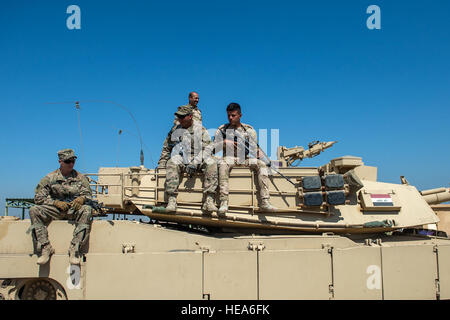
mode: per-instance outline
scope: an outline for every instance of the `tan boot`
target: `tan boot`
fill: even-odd
[[[177,207],[176,197],[174,196],[169,196],[168,203],[168,205],[166,207],[166,211],[168,212],[172,212],[176,211]]]
[[[218,211],[218,213],[224,215],[228,210],[228,202],[227,200],[223,200],[222,202],[221,200],[221,204],[220,207]]]
[[[80,255],[78,251],[76,251],[75,247],[72,243],[69,249],[69,263],[72,265],[80,265]]]
[[[37,264],[42,265],[46,264],[49,260],[51,256],[52,255],[56,252],[55,251],[52,247],[50,243],[47,243],[42,249],[40,257],[37,260]]]
[[[268,199],[263,199],[260,208],[261,210],[267,212],[274,212],[278,209],[277,208],[271,205]]]
[[[207,197],[202,207],[203,210],[209,212],[217,211],[218,209],[215,204],[212,195],[207,195]]]

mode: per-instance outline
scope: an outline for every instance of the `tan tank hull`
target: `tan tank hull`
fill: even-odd
[[[56,297],[62,299],[297,299],[450,299],[450,240],[425,236],[387,235],[381,234],[344,237],[337,235],[270,235],[262,236],[223,234],[205,234],[175,230],[155,225],[125,221],[94,221],[91,235],[81,267],[69,266],[67,248],[71,239],[72,226],[65,221],[53,221],[49,227],[50,240],[57,251],[49,264],[41,267],[36,264],[37,256],[33,254],[33,242],[26,232],[30,224],[29,219],[23,221],[0,221],[0,279],[7,280],[0,290],[4,298],[13,299],[26,298],[33,294],[39,298],[39,287],[46,288],[42,281],[47,281],[55,287]]]
[[[280,172],[294,181],[321,173],[343,174],[352,170],[364,186],[354,191],[350,185],[344,186],[345,203],[333,206],[326,202],[316,207],[305,205],[305,190],[299,185],[294,186],[279,175],[272,175],[270,189],[272,203],[279,208],[275,213],[264,213],[259,210],[254,174],[246,168],[234,168],[230,180],[230,211],[223,217],[214,212],[208,215],[200,209],[203,195],[200,177],[184,178],[180,185],[179,206],[176,213],[163,212],[165,170],[149,170],[141,167],[123,168],[101,168],[93,183],[98,200],[108,207],[109,213],[142,214],[159,222],[143,223],[120,220],[94,220],[89,241],[85,248],[81,266],[70,266],[67,253],[74,226],[66,221],[53,221],[49,226],[49,236],[56,253],[46,266],[36,265],[37,256],[31,236],[26,232],[30,225],[30,220],[0,219],[0,297],[7,299],[229,299],[237,300],[260,299],[450,299],[450,239],[446,237],[406,234],[407,227],[446,224],[443,218],[441,222],[424,196],[444,192],[440,189],[421,195],[414,186],[376,182],[376,167],[365,167],[359,157],[342,157],[320,168],[280,168]],[[377,206],[379,195],[390,198],[391,205]],[[379,223],[384,221],[395,221],[391,225]],[[327,195],[328,190],[321,188],[320,193]]]

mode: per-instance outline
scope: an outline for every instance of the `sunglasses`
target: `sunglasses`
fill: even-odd
[[[67,159],[69,160],[64,160],[64,163],[68,164],[73,163],[75,163],[75,159]]]
[[[177,115],[179,114],[176,115],[178,119],[183,119],[188,115]]]

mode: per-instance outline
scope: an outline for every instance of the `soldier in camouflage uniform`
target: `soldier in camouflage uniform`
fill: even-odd
[[[190,102],[186,105],[183,106],[186,107],[190,109],[192,113],[192,117],[194,122],[194,124],[202,126],[202,116],[201,111],[198,107],[197,105],[199,101],[199,96],[197,92],[191,91],[193,92],[190,92],[188,97],[189,101]],[[165,167],[167,160],[167,156],[164,152],[164,146],[162,151],[161,156],[158,162],[158,167]],[[178,118],[175,114],[175,118],[173,124],[172,130],[175,130],[178,125],[179,127],[180,123]]]
[[[197,92],[192,91],[191,93],[190,91],[188,98],[189,102],[187,106],[191,108],[194,122],[198,122],[201,126],[202,122],[202,117],[201,110],[198,108],[199,96]],[[180,123],[175,115],[174,124],[174,129],[177,125],[181,124]]]
[[[260,209],[264,211],[271,212],[277,209],[270,204],[268,169],[266,163],[260,159],[262,154],[257,145],[257,136],[256,132],[252,126],[240,122],[241,114],[241,109],[239,104],[235,103],[230,103],[227,108],[229,123],[220,126],[217,131],[214,138],[215,153],[221,150],[223,151],[223,158],[218,161],[219,173],[220,207],[218,213],[223,214],[228,211],[229,183],[229,174],[232,168],[236,166],[245,166],[256,172],[259,186],[258,190],[261,200]]]
[[[180,124],[173,128],[169,133],[164,143],[159,163],[159,166],[166,166],[166,183],[165,190],[168,200],[167,211],[176,211],[176,197],[178,192],[178,188],[183,172],[185,172],[190,175],[203,169],[205,175],[203,192],[205,193],[206,199],[202,207],[206,212],[218,211],[214,203],[214,196],[217,188],[218,182],[217,164],[216,160],[203,150],[211,144],[211,139],[206,129],[198,123],[194,123],[192,109],[188,106],[184,105],[179,107],[175,114]]]
[[[91,199],[92,195],[87,178],[73,169],[76,158],[73,149],[65,149],[58,152],[60,168],[41,179],[35,190],[35,205],[30,208],[31,229],[33,237],[41,249],[41,254],[37,261],[38,264],[42,265],[47,263],[54,252],[49,240],[46,224],[54,219],[61,220],[69,219],[75,221],[75,227],[69,251],[69,260],[71,264],[80,264],[80,254],[79,249],[87,240],[90,232],[91,224],[92,207],[85,204],[87,200]]]

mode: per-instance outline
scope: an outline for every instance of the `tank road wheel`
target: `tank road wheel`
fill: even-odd
[[[5,280],[0,280],[0,300],[10,300],[11,298],[11,297],[10,293],[14,291],[15,289],[13,285],[12,284],[13,281],[10,279],[3,279]]]
[[[57,299],[56,295],[56,291],[54,287],[48,280],[42,279],[37,279],[28,282],[25,286],[22,295],[22,300],[55,300]]]

